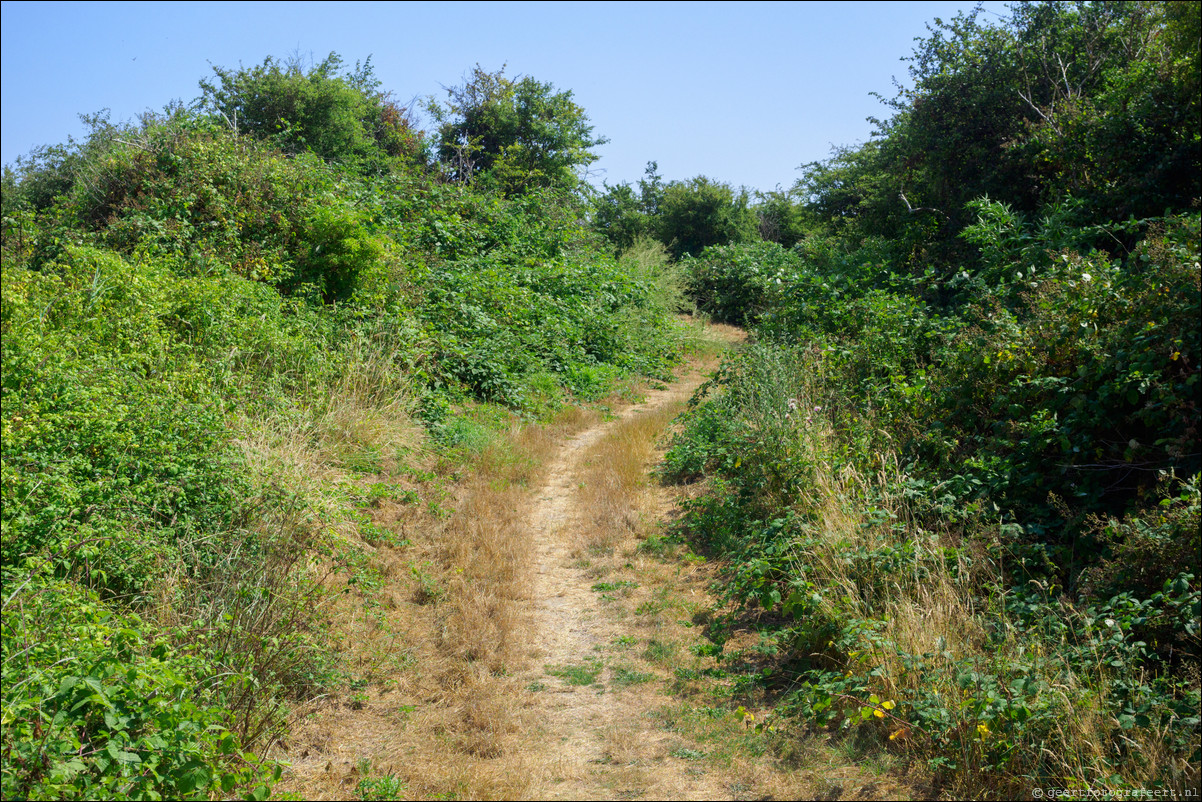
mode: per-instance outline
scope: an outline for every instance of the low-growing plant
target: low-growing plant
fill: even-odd
[[[144,624],[136,615],[112,610],[93,593],[54,581],[52,566],[31,560],[24,574],[6,568],[3,616],[4,663],[2,784],[5,798],[130,798],[167,792],[181,799],[205,799],[239,789],[261,799],[280,774],[243,751],[242,741],[226,727],[232,712],[223,707],[224,694],[208,682],[217,668],[206,649],[174,645],[165,638],[149,643],[143,634]],[[183,631],[177,644],[202,637]]]
[[[545,666],[544,671],[549,675],[559,677],[572,686],[587,686],[595,684],[603,669],[603,663],[597,659],[581,664],[558,666]]]

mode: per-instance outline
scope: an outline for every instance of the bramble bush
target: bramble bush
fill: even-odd
[[[363,475],[396,469],[428,446],[454,452],[492,436],[455,408],[497,402],[532,417],[553,412],[567,397],[597,398],[632,373],[664,377],[680,355],[680,336],[668,316],[680,304],[663,252],[648,248],[619,261],[584,224],[585,201],[561,188],[507,196],[444,180],[421,161],[425,148],[364,66],[348,74],[331,59],[308,73],[271,62],[256,70],[219,71],[203,114],[177,107],[122,126],[95,115],[87,140],[41,150],[4,175],[2,254],[2,569],[4,573],[4,796],[39,798],[264,796],[278,774],[248,758],[285,724],[290,706],[318,696],[340,681],[326,611],[334,573],[370,585],[369,559],[343,536],[364,522],[328,475]]]
[[[251,798],[265,798],[279,772],[239,749],[239,740],[227,729],[229,716],[212,681],[218,670],[206,653],[205,635],[192,635],[193,648],[181,649],[169,643],[172,632],[148,641],[146,623],[133,612],[113,610],[89,590],[53,579],[54,566],[31,559],[20,568],[4,568],[3,648],[2,785],[5,798],[56,799],[124,799],[157,798],[202,799],[244,788]]]
[[[1071,597],[1050,583],[1011,584],[1025,558],[1017,525],[1000,522],[997,513],[904,470],[864,431],[880,421],[823,394],[825,384],[839,379],[837,351],[758,344],[728,363],[685,416],[685,427],[665,457],[664,475],[676,481],[708,476],[708,491],[690,503],[682,527],[697,548],[721,558],[727,567],[718,590],[729,611],[710,627],[720,645],[727,629],[755,625],[778,659],[770,675],[789,688],[783,707],[814,725],[873,729],[883,743],[922,756],[945,782],[964,789],[988,786],[1002,794],[1024,786],[1080,780],[1115,788],[1184,781],[1179,762],[1197,760],[1199,689],[1187,679],[1198,658],[1199,592],[1195,575],[1172,563],[1143,568],[1139,591],[1131,590],[1125,568],[1135,548],[1154,543],[1177,554],[1197,544],[1199,498],[1196,479],[1156,504],[1156,515],[1097,523],[1129,547],[1118,562],[1095,563],[1091,587]],[[1098,744],[1129,742],[1158,757],[1146,764],[1120,749],[1099,750]],[[724,657],[736,667],[739,654]]]
[[[778,656],[767,680],[792,686],[782,705],[813,725],[869,730],[878,743],[922,757],[940,781],[954,788],[1014,793],[1031,786],[1086,784],[1092,788],[1188,787],[1200,757],[1197,672],[1202,612],[1194,558],[1199,548],[1197,431],[1199,404],[1199,214],[1193,212],[1108,226],[1071,226],[1057,209],[1034,225],[992,202],[980,201],[968,237],[982,252],[982,266],[943,278],[888,275],[888,252],[874,242],[840,251],[816,242],[798,244],[781,270],[781,250],[726,245],[687,261],[694,300],[745,318],[762,341],[728,361],[695,399],[662,469],[669,480],[707,480],[707,492],[690,502],[682,531],[728,566],[719,589],[731,612],[710,628],[713,638],[756,618],[764,653]],[[1105,238],[1128,241],[1120,258],[1097,248]]]

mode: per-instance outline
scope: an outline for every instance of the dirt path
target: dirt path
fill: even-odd
[[[672,384],[649,389],[643,400],[602,421],[590,412],[552,426],[518,426],[462,480],[432,469],[413,485],[413,473],[372,478],[396,497],[369,509],[373,527],[396,533],[396,546],[363,547],[377,590],[351,592],[334,618],[344,642],[352,688],[296,710],[292,728],[269,755],[291,764],[276,792],[307,799],[777,799],[879,795],[863,772],[823,753],[804,754],[806,739],[770,733],[753,677],[740,677],[724,659],[755,646],[755,632],[734,632],[720,646],[704,637],[715,567],[664,535],[683,489],[662,487],[648,478],[675,417],[718,362],[714,356],[694,360]],[[741,331],[709,326],[707,336],[730,343],[741,339]]]
[[[698,386],[711,375],[715,362],[696,363],[672,385],[650,392],[643,402],[622,411],[615,420],[589,428],[565,443],[552,463],[527,515],[529,533],[538,545],[526,612],[533,637],[529,668],[518,678],[532,694],[531,707],[536,725],[532,765],[538,767],[527,796],[536,799],[704,799],[899,798],[905,791],[882,777],[882,767],[860,767],[803,736],[776,731],[761,690],[739,678],[717,655],[754,647],[759,635],[750,631],[731,632],[723,647],[707,639],[704,625],[715,605],[710,589],[717,576],[715,566],[664,536],[678,508],[683,489],[662,487],[648,476],[662,457],[668,430]],[[742,331],[714,326],[709,333],[731,344],[742,339]]]
[[[602,669],[603,653],[628,634],[629,627],[605,614],[598,591],[595,570],[577,533],[588,526],[579,491],[586,478],[589,451],[624,426],[665,409],[678,408],[708,376],[695,370],[668,387],[650,392],[644,402],[624,410],[616,419],[584,431],[567,442],[548,472],[549,481],[535,493],[536,501],[528,516],[530,534],[539,544],[529,606],[536,647],[530,656],[534,664],[526,675],[532,688],[544,683],[552,686],[538,697],[539,720],[555,755],[532,795],[536,798],[556,799],[649,798],[714,798],[713,789],[687,777],[683,767],[662,762],[671,747],[669,734],[654,731],[627,694],[598,688],[598,683],[572,684],[580,679],[566,669],[577,666],[583,672]],[[638,743],[641,759],[622,761],[615,759],[615,742]],[[648,761],[658,764],[654,774],[636,770]],[[548,679],[548,669],[570,674]],[[620,543],[618,549],[628,550],[632,543]]]

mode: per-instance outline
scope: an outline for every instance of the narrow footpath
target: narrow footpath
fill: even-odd
[[[709,325],[705,334],[722,345],[691,361],[671,384],[654,386],[636,403],[552,430],[514,435],[537,453],[541,468],[504,479],[484,475],[451,492],[461,496],[449,519],[408,521],[390,513],[382,518],[414,541],[404,549],[374,552],[386,585],[351,611],[347,650],[369,679],[353,692],[298,710],[293,730],[270,755],[291,765],[277,791],[311,799],[713,799],[892,798],[904,792],[877,772],[850,765],[827,747],[778,727],[753,681],[721,663],[722,648],[705,638],[717,569],[669,533],[683,497],[697,489],[663,487],[652,478],[676,417],[717,365],[719,352],[742,339],[741,330]],[[744,649],[756,642],[753,632],[733,632],[724,647]]]

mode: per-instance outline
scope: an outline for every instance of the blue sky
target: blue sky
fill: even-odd
[[[3,2],[0,32],[0,145],[6,166],[36,145],[57,143],[83,132],[77,114],[109,108],[114,120],[128,119],[177,99],[188,101],[199,95],[198,80],[211,74],[211,66],[254,65],[268,56],[311,55],[317,62],[335,50],[350,64],[370,56],[378,77],[401,100],[442,94],[440,86],[458,85],[476,62],[489,71],[508,65],[508,75],[528,75],[571,91],[608,144],[599,148],[596,183],[638,180],[648,160],[657,160],[666,179],[683,179],[701,175],[763,191],[793,184],[800,164],[828,157],[832,146],[866,141],[872,130],[864,118],[888,111],[868,93],[892,94],[892,78],[906,79],[905,57],[933,17],[950,18],[973,2],[944,2],[407,3],[198,3]],[[1005,14],[1004,3],[990,2],[986,10]]]

